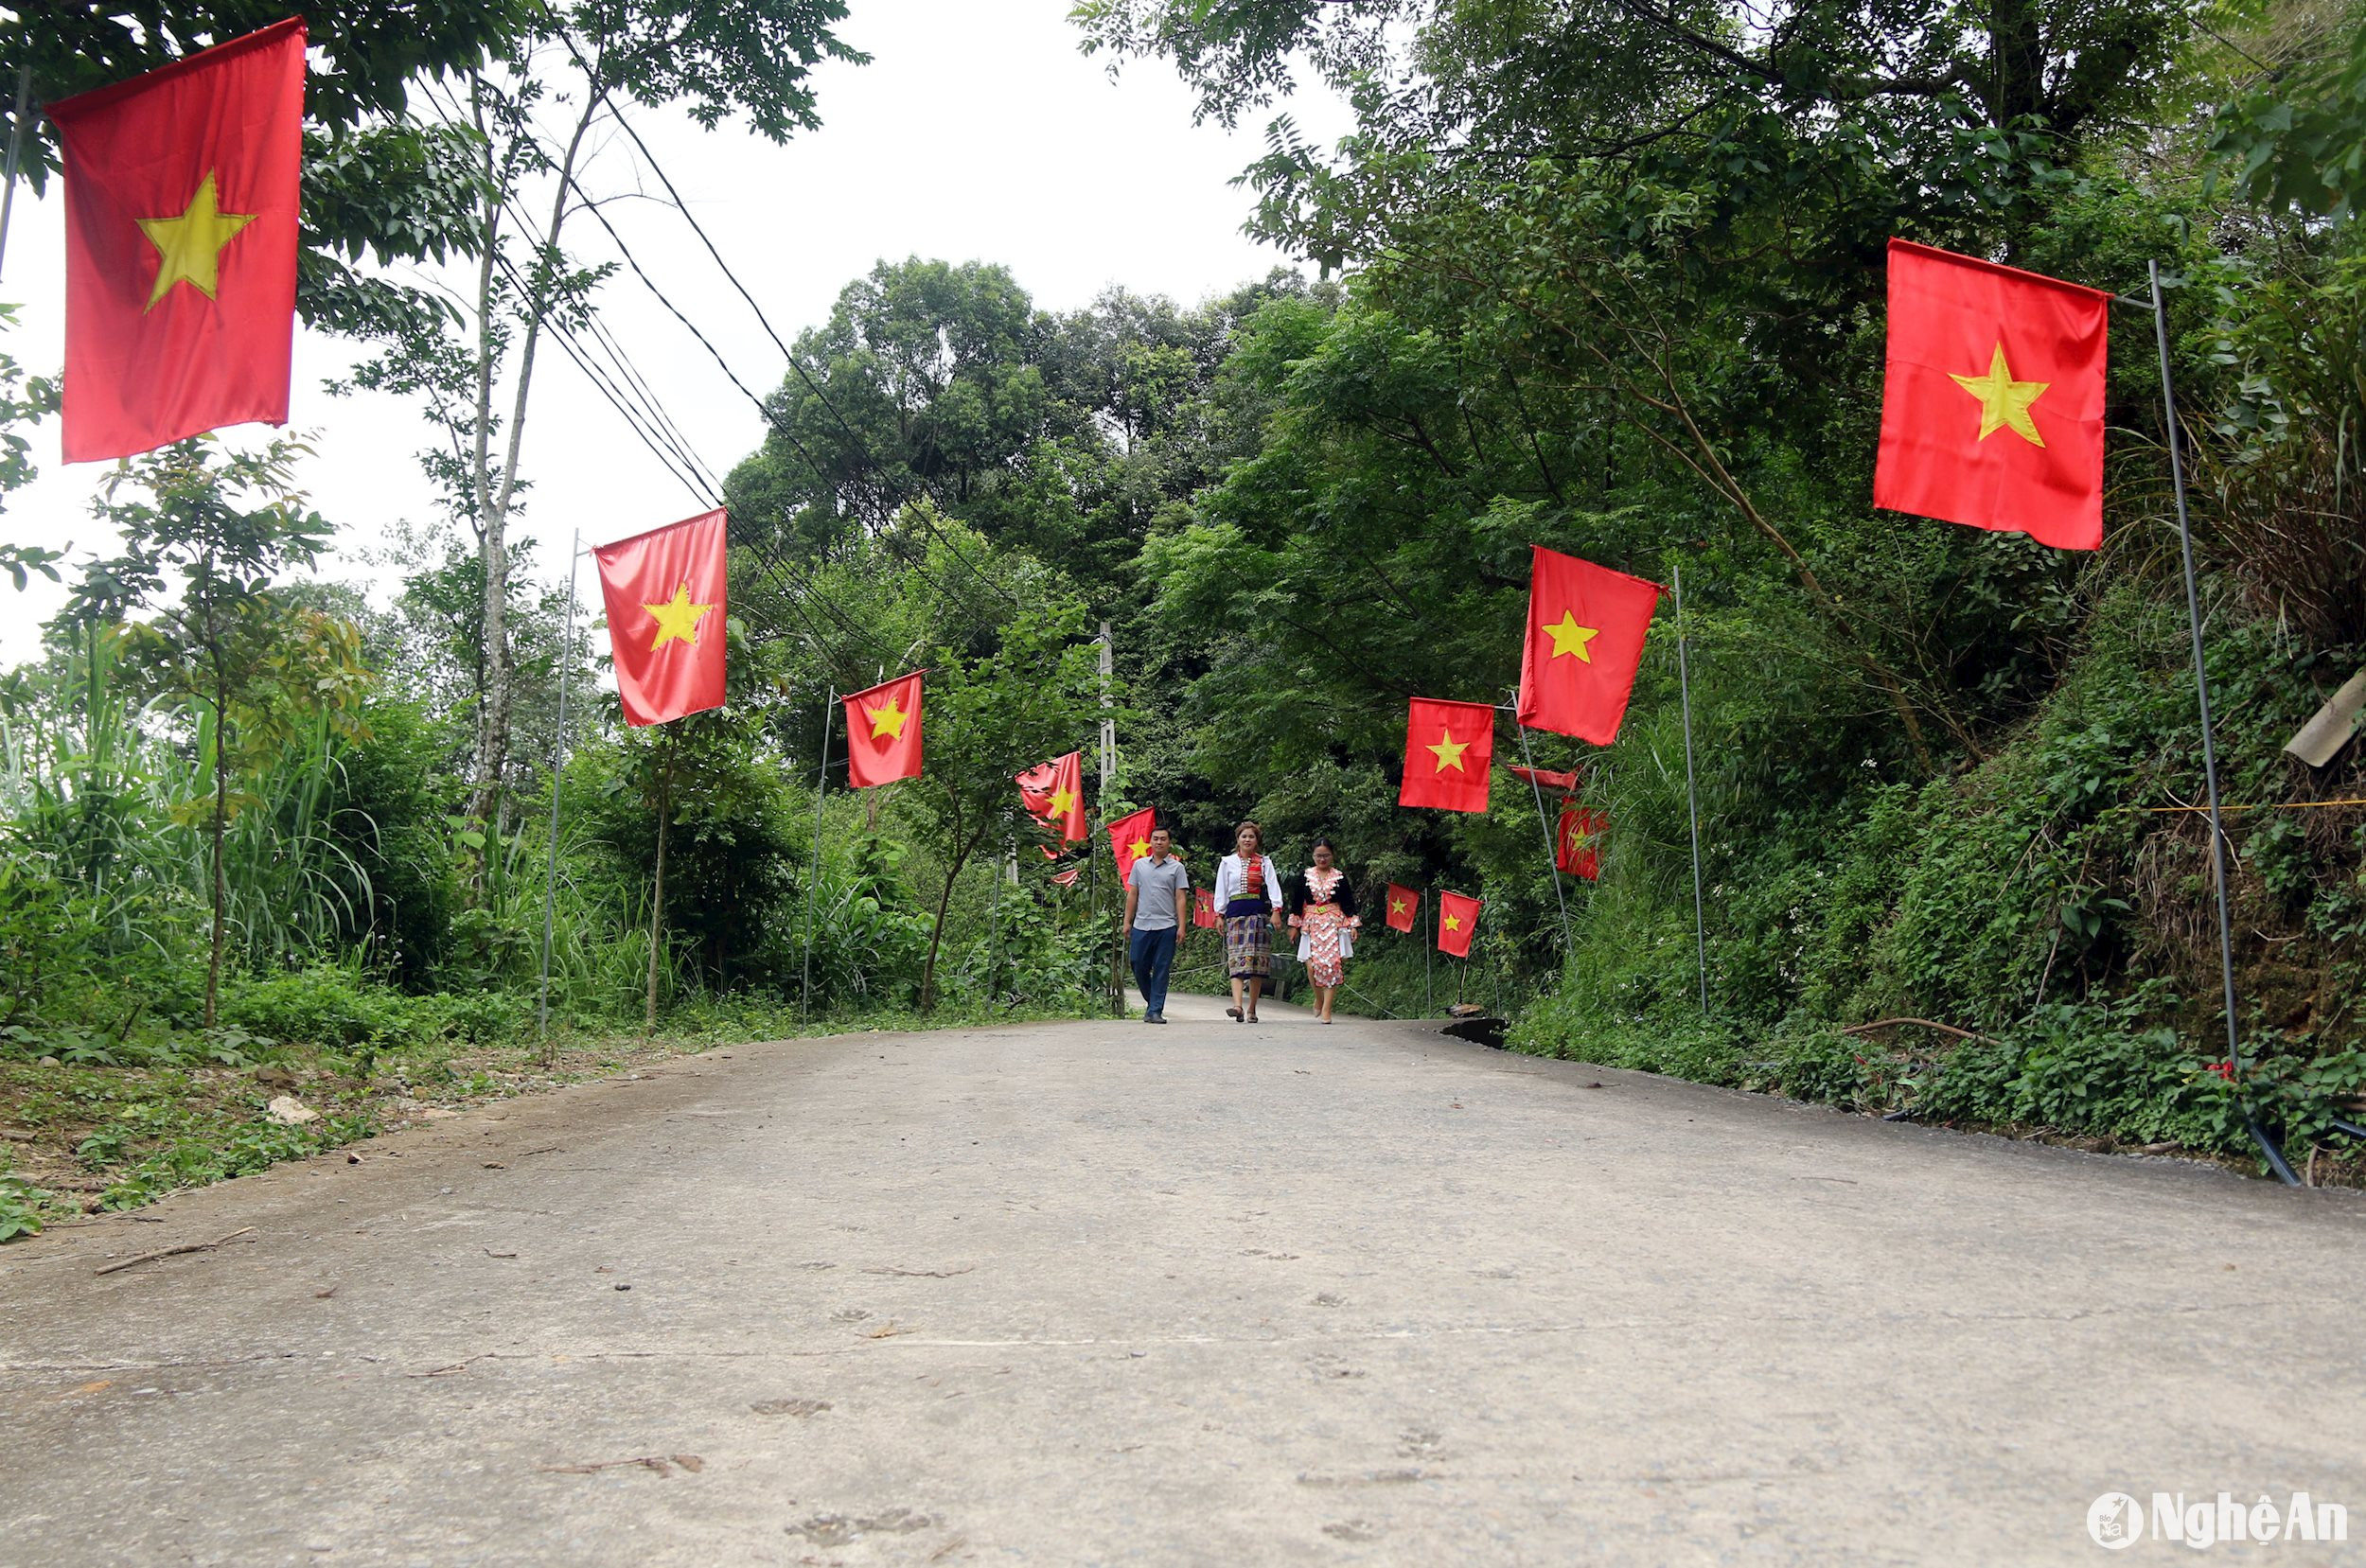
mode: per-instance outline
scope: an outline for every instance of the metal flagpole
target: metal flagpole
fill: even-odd
[[[2190,625],[2212,844],[2212,866],[2216,898],[2229,1068],[2238,1081],[2243,1071],[2228,895],[2228,875],[2194,555],[2181,449],[2181,433],[2174,399],[2167,323],[2158,261],[2148,263],[2150,293],[2162,375],[2166,436],[2175,495]],[[2245,1123],[2270,1168],[2287,1186],[2301,1185],[2280,1151],[2247,1108]]]
[[[801,1023],[810,1019],[811,961],[822,841],[823,807],[825,803],[828,747],[832,722],[839,703],[833,683],[825,699],[824,725],[820,743],[817,774],[817,800],[812,871],[807,890],[803,983],[800,1017]]]
[[[571,541],[570,574],[564,638],[562,643],[557,708],[557,731],[555,739],[551,786],[552,798],[544,930],[542,934],[537,1038],[546,1038],[560,828],[560,795],[567,739],[567,698],[574,654],[574,620],[580,545],[579,528]]]
[[[1519,732],[1523,755],[1545,836],[1548,863],[1559,909],[1565,952],[1570,960],[1574,961],[1574,939],[1569,925],[1559,861],[1557,837],[1553,826],[1547,818],[1541,793],[1541,785],[1535,776],[1535,767],[1526,727],[1519,724],[1515,715],[1515,730]]]
[[[1117,762],[1116,728],[1113,718],[1105,717],[1101,721],[1099,736],[1101,786],[1100,802],[1105,819]],[[1127,933],[1120,928],[1113,950],[1108,983],[1110,1015],[1124,1016],[1124,977]],[[1100,622],[1098,670],[1101,679],[1101,706],[1104,711],[1113,707],[1113,637],[1110,622]],[[1121,912],[1124,894],[1121,884],[1116,890]]]
[[[1435,888],[1424,890],[1424,902],[1431,928],[1429,938],[1424,946],[1424,1016],[1434,1016],[1433,977],[1437,922]]]
[[[5,164],[5,172],[0,174],[0,262],[4,262],[7,239],[12,212],[13,195],[20,167],[24,122],[29,109],[31,62],[29,56],[21,62]]]
[[[1672,563],[1682,707],[1686,767],[1687,802],[1691,841],[1692,872],[1696,915],[1696,945],[1701,1006],[1704,1015],[1709,1010],[1705,958],[1705,945],[1700,831],[1694,760],[1693,730],[1689,698],[1686,632],[1681,580],[1681,560]]]

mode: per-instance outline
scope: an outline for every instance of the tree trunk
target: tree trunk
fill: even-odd
[[[649,960],[647,972],[644,1033],[653,1034],[656,1029],[663,934],[664,881],[671,810],[675,737],[669,732],[666,744],[666,756],[661,782],[658,833],[649,934]]]
[[[948,868],[935,915],[928,950],[924,965],[919,1002],[921,1012],[925,1013],[933,1010],[936,998],[935,975],[943,931],[954,888],[970,854],[974,852],[976,844],[963,840],[957,814],[954,838],[955,852]]]
[[[493,358],[490,325],[494,252],[489,244],[480,273],[480,353],[474,479],[477,491],[484,585],[481,634],[485,675],[480,707],[477,767],[468,816],[481,825],[500,819],[500,798],[505,775],[512,698],[512,662],[506,626],[506,599],[511,570],[505,525],[516,497],[516,482],[539,335],[552,303],[548,278],[561,266],[560,235],[573,190],[573,169],[601,99],[595,84],[589,92],[557,169],[557,184],[533,296],[524,302],[526,318],[507,429],[507,441],[498,490],[494,487],[488,465]],[[488,199],[488,221],[498,219],[499,203]]]

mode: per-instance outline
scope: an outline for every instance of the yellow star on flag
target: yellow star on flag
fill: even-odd
[[[1046,814],[1051,817],[1064,818],[1076,802],[1076,794],[1062,787],[1054,790],[1051,795]]]
[[[1137,838],[1130,845],[1131,857],[1136,858],[1147,857],[1150,853],[1150,845],[1146,839]]]
[[[2014,380],[2000,339],[1994,347],[1990,368],[1984,378],[1951,373],[1951,379],[1982,403],[1982,416],[1978,439],[1984,441],[2000,429],[2009,429],[2037,448],[2046,446],[2031,416],[2029,408],[2050,387],[2050,383]]]
[[[256,216],[220,212],[215,173],[209,169],[203,176],[186,210],[177,217],[134,220],[159,253],[158,271],[145,309],[152,309],[177,282],[185,281],[210,299],[217,297],[221,252],[237,233],[255,220]]]
[[[1391,903],[1391,914],[1404,914],[1409,907],[1404,899],[1393,899]]]
[[[1592,662],[1588,643],[1598,634],[1598,628],[1581,626],[1577,624],[1572,611],[1565,610],[1561,622],[1544,628],[1553,642],[1552,658],[1573,654],[1584,662]]]
[[[697,630],[704,615],[714,608],[715,605],[695,603],[691,600],[686,579],[670,601],[660,604],[644,604],[643,608],[656,620],[658,629],[650,646],[653,652],[674,641],[680,641],[695,645],[697,641]]]
[[[876,708],[865,707],[864,714],[871,724],[871,738],[888,737],[900,740],[901,731],[909,715],[898,708],[893,698],[890,698],[884,705]]]
[[[1441,725],[1441,739],[1439,743],[1426,747],[1437,756],[1436,771],[1441,773],[1450,766],[1458,771],[1466,771],[1461,755],[1472,743],[1453,741],[1450,731]]]
[[[1462,924],[1459,915],[1449,915],[1444,918],[1443,925],[1447,930],[1458,931]]]

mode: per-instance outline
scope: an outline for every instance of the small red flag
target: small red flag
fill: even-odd
[[[1082,842],[1088,837],[1082,796],[1081,772],[1081,751],[1073,751],[1052,761],[1027,769],[1015,776],[1025,811],[1042,820],[1046,827],[1060,834],[1063,842]]]
[[[1084,869],[1083,865],[1079,864],[1071,867],[1064,872],[1054,873],[1051,878],[1053,883],[1066,887],[1073,887]]]
[[[620,699],[627,724],[643,727],[722,705],[725,699],[726,646],[726,513],[718,510],[593,549],[607,611]]]
[[[1199,928],[1210,928],[1220,925],[1221,920],[1214,907],[1211,890],[1194,889],[1193,925]]]
[[[1591,880],[1598,876],[1598,837],[1607,825],[1606,813],[1571,804],[1563,807],[1558,825],[1555,863],[1559,871]]]
[[[1544,790],[1559,792],[1565,795],[1574,794],[1580,786],[1581,776],[1579,772],[1528,767],[1515,765],[1508,769],[1513,776],[1527,782],[1532,782]]]
[[[1400,805],[1483,813],[1488,804],[1494,713],[1490,705],[1415,697],[1410,703]]]
[[[1421,893],[1391,882],[1387,890],[1386,926],[1408,934],[1413,931],[1421,902]]]
[[[69,463],[129,456],[216,428],[256,421],[283,426],[288,420],[298,248],[299,185],[306,41],[305,22],[293,17],[138,77],[48,105],[63,151],[66,212],[66,342],[62,394],[62,457]]]
[[[1440,891],[1437,948],[1452,957],[1468,958],[1482,903],[1479,899],[1449,891]]]
[[[850,787],[871,787],[921,774],[923,762],[922,717],[923,672],[914,672],[842,698],[848,728],[848,775]]]
[[[2022,531],[2049,546],[2092,550],[2100,547],[2109,293],[1895,238],[1889,242],[1887,351],[1882,413],[1873,499],[1878,506],[1996,531]]]
[[[1156,823],[1155,808],[1144,807],[1111,823],[1108,830],[1112,852],[1117,864],[1120,885],[1124,886],[1137,860],[1148,855],[1150,850],[1149,839]]]
[[[1563,733],[1606,747],[1615,740],[1627,707],[1660,590],[1655,584],[1554,551],[1532,546],[1531,585],[1516,717],[1521,726]]]

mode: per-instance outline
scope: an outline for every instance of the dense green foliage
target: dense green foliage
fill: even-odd
[[[1147,547],[1150,624],[1185,673],[1188,766],[1296,842],[1328,827],[1375,879],[1405,865],[1488,894],[1491,961],[1528,1005],[1513,1034],[1523,1046],[1956,1120],[2244,1153],[2240,1106],[2304,1143],[2358,1094],[2366,809],[2283,810],[2366,794],[2356,745],[2314,772],[2277,749],[2366,654],[2366,533],[2357,478],[2359,276],[2345,195],[2358,135],[2355,16],[2307,9],[2234,18],[2145,3],[1780,7],[1773,16],[1614,0],[1377,0],[1364,6],[1102,0],[1077,8],[1094,48],[1172,62],[1215,118],[1237,119],[1314,72],[1352,99],[1355,132],[1324,150],[1278,119],[1252,179],[1261,232],[1349,276],[1338,308],[1252,317],[1227,373],[1254,379],[1273,409],[1259,448]],[[1896,234],[2133,293],[2162,263],[2194,475],[2219,741],[2237,854],[2234,894],[2251,1071],[2226,1078],[2206,832],[2194,813],[2200,762],[2152,340],[2142,315],[2114,318],[2106,550],[2090,559],[1868,508],[1881,371],[1880,244]],[[1579,890],[1563,961],[1530,802],[1505,790],[1485,820],[1409,817],[1389,807],[1404,694],[1496,700],[1515,673],[1526,546],[1534,541],[1686,587],[1706,857],[1709,1013],[1699,1006],[1672,614],[1667,608],[1619,744],[1595,754],[1538,736],[1539,762],[1586,766],[1586,798],[1612,813],[1601,881]]]

